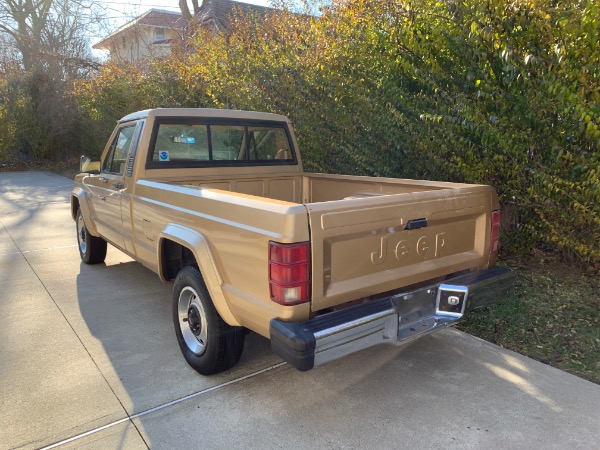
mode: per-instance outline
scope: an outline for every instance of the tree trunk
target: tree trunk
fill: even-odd
[[[179,0],[179,7],[181,11],[183,18],[188,22],[191,20],[192,16],[189,9],[187,2],[187,0]]]
[[[194,11],[194,16],[198,14],[200,10],[200,9],[199,5],[198,0],[192,0],[192,3]],[[207,0],[205,0],[204,0],[202,4],[203,6],[206,1]]]

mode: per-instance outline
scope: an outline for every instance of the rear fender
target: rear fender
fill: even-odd
[[[160,234],[158,241],[158,269],[160,278],[163,282],[167,281],[165,276],[163,267],[161,263],[162,259],[162,241],[166,239],[176,242],[190,250],[194,256],[214,305],[220,315],[225,322],[232,326],[241,326],[239,322],[232,313],[226,300],[222,290],[223,280],[218,270],[211,252],[208,241],[203,234],[195,230],[176,224],[168,224]]]

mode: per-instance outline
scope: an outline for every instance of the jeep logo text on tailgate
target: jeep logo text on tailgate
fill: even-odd
[[[398,262],[405,260],[411,252],[415,252],[424,259],[432,256],[435,258],[440,256],[441,250],[446,244],[446,232],[441,232],[436,234],[434,239],[426,235],[421,236],[415,241],[412,239],[403,239],[394,243],[394,240],[389,239],[391,236],[382,236],[380,242],[380,247],[378,251],[371,252],[370,256],[372,264],[377,265],[384,263],[388,257],[388,246]]]

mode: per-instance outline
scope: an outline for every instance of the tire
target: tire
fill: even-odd
[[[177,340],[180,348],[185,359],[192,368],[202,375],[210,375],[218,373],[233,367],[240,359],[243,349],[245,337],[245,329],[241,327],[233,327],[225,323],[218,313],[212,301],[199,271],[194,267],[189,266],[181,269],[175,280],[173,294],[172,314]]]
[[[77,213],[77,218],[76,223],[78,247],[81,259],[85,264],[96,264],[104,262],[107,251],[107,242],[100,237],[92,236],[87,229],[80,208]]]

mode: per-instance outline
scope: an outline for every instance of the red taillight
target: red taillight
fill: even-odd
[[[295,264],[309,261],[309,242],[290,244],[282,244],[271,241],[269,249],[269,260],[279,264]]]
[[[290,244],[284,244],[273,242],[269,242],[269,272],[270,294],[273,301],[283,305],[294,305],[310,301],[310,243],[306,242]]]
[[[307,264],[291,265],[286,265],[272,264],[270,272],[270,281],[283,285],[295,284],[309,281],[309,273]]]
[[[490,244],[490,254],[496,252],[497,252],[499,244],[500,232],[500,210],[496,210],[492,212],[491,221]]]

